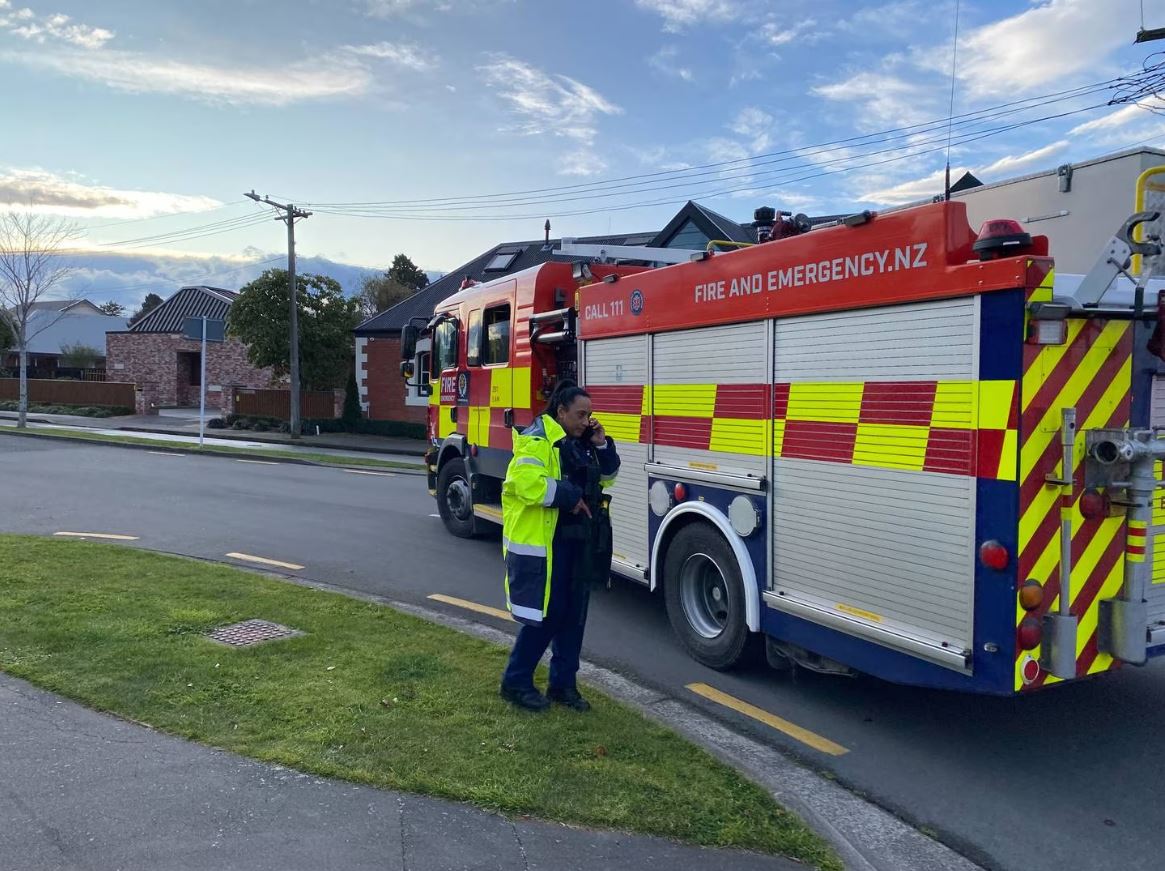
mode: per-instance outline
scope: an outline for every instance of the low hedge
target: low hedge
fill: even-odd
[[[29,403],[28,413],[72,415],[99,418],[132,415],[135,410],[127,407],[108,407],[35,404]],[[0,411],[19,411],[19,401],[10,400],[2,400],[0,404]]]

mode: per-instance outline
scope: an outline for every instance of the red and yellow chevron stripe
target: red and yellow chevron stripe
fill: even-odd
[[[1031,613],[1016,604],[1016,627],[1027,616],[1039,618],[1058,605],[1062,497],[1071,504],[1072,613],[1078,618],[1077,677],[1115,667],[1112,657],[1097,650],[1098,601],[1115,595],[1122,583],[1126,544],[1124,516],[1086,521],[1077,508],[1082,491],[1085,432],[1090,429],[1128,426],[1130,409],[1132,334],[1129,322],[1075,319],[1068,322],[1068,340],[1062,345],[1025,345],[1022,395],[1020,468],[1019,583],[1030,578],[1042,583],[1045,593],[1041,605]],[[1062,477],[1061,409],[1076,408],[1077,433],[1070,494],[1045,479]],[[1032,689],[1058,680],[1032,667],[1031,660],[1039,658],[1039,648],[1026,653],[1016,643],[1015,689]],[[1030,298],[1050,298],[1051,274]]]
[[[912,381],[908,382],[809,382],[732,385],[699,384],[657,385],[654,390],[640,385],[588,385],[594,408],[610,434],[618,440],[692,449],[762,456],[771,448],[774,456],[865,466],[1017,480],[1019,385],[1014,381]]]

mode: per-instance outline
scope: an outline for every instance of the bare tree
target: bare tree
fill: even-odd
[[[80,233],[76,223],[60,218],[23,212],[0,213],[0,316],[9,324],[19,356],[19,384],[18,427],[23,428],[27,425],[28,396],[27,373],[29,344],[34,337],[54,322],[54,317],[35,318],[36,304],[48,295],[72,269],[62,258],[66,244]]]

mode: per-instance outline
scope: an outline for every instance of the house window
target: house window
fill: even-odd
[[[456,320],[443,320],[434,331],[434,347],[432,357],[433,365],[431,371],[433,379],[439,378],[441,372],[450,369],[456,368],[458,348],[458,328]]]
[[[496,252],[489,262],[484,266],[484,271],[506,271],[511,267],[521,253],[522,249],[509,249]]]
[[[506,304],[485,310],[484,319],[484,345],[482,349],[482,360],[484,366],[508,364],[509,358],[511,329],[510,328],[510,304]]]
[[[472,310],[469,315],[467,337],[467,366],[479,366],[481,362],[481,349],[482,315],[481,310]]]

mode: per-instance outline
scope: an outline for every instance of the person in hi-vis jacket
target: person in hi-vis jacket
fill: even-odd
[[[614,443],[591,413],[590,395],[570,381],[561,381],[552,394],[545,410],[530,426],[514,434],[514,451],[502,489],[503,525],[507,606],[521,626],[501,682],[500,696],[521,708],[543,712],[553,701],[581,712],[591,707],[577,690],[576,682],[591,583],[610,574],[610,522],[603,490],[614,481],[620,462]],[[546,696],[534,688],[534,670],[549,645],[553,649]]]

